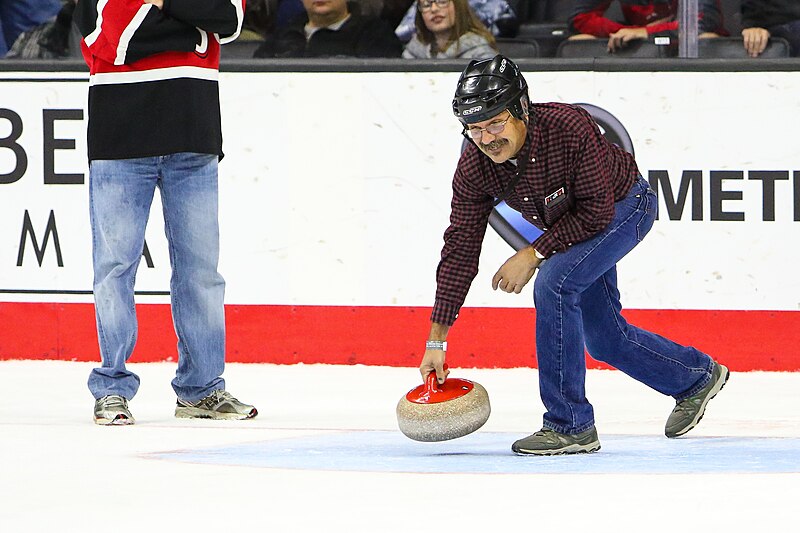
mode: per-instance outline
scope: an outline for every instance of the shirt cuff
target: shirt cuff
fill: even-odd
[[[544,258],[549,258],[553,253],[566,250],[566,246],[550,231],[546,231],[531,244],[533,248],[546,257]]]
[[[452,326],[458,316],[460,305],[436,299],[431,316],[431,321],[448,326]]]

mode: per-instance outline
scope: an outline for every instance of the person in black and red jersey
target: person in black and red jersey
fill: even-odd
[[[613,52],[623,47],[631,41],[648,39],[651,35],[668,33],[677,38],[678,24],[676,19],[678,12],[678,0],[619,0],[624,22],[619,22],[609,19],[605,15],[613,0],[576,0],[572,16],[569,21],[570,30],[576,33],[570,39],[589,38],[608,38],[608,51]],[[716,37],[728,34],[723,25],[722,16],[718,0],[698,0],[698,29],[700,38]]]
[[[657,208],[656,195],[641,175],[632,155],[606,140],[590,115],[581,107],[559,103],[529,103],[527,83],[515,64],[500,54],[492,59],[472,61],[461,74],[453,101],[453,112],[463,125],[463,135],[471,141],[462,154],[453,177],[450,224],[444,234],[444,244],[436,274],[437,286],[430,331],[420,368],[424,382],[432,371],[442,383],[446,378],[445,359],[446,339],[477,273],[482,242],[493,206],[503,200],[544,233],[506,261],[492,277],[492,288],[519,294],[536,273],[533,296],[536,312],[536,351],[539,370],[540,393],[545,407],[543,429],[511,445],[517,454],[547,455],[594,452],[600,448],[592,407],[585,395],[586,349],[594,358],[607,363],[677,402],[667,421],[664,434],[673,439],[697,426],[709,400],[720,391],[730,375],[728,369],[703,353],[627,323],[621,313],[616,264],[644,238],[654,224]]]
[[[95,399],[94,421],[102,425],[128,425],[135,422],[127,403],[137,392],[140,378],[125,367],[138,336],[133,284],[144,246],[145,230],[155,189],[160,189],[172,270],[170,290],[173,320],[178,339],[179,362],[172,385],[178,399],[174,415],[182,418],[247,419],[257,415],[255,407],[240,402],[226,391],[222,376],[225,360],[224,281],[217,269],[219,254],[218,198],[218,161],[223,156],[218,83],[220,45],[235,39],[242,28],[244,0],[79,0],[73,17],[83,37],[82,51],[90,70],[88,104],[88,136],[90,222],[92,230],[95,310],[102,366],[91,371],[88,386]]]

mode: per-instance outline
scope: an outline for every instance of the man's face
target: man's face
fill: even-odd
[[[324,16],[329,16],[335,14],[344,14],[347,8],[346,4],[346,0],[302,0],[304,6],[309,15]]]
[[[526,136],[526,125],[524,121],[514,118],[509,111],[505,110],[496,116],[484,121],[467,125],[468,133],[482,152],[488,156],[496,163],[502,163],[514,157],[523,146]]]

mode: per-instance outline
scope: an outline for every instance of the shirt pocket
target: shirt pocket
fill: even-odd
[[[568,211],[569,211],[570,205],[566,188],[562,186],[552,191],[546,195],[543,202],[544,206],[544,217],[545,221],[548,225],[552,225]]]

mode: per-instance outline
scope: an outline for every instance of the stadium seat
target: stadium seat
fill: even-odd
[[[532,16],[532,20],[538,22],[556,22],[566,25],[568,20],[572,13],[573,9],[574,0],[529,0],[533,2],[532,6],[529,8]]]
[[[568,35],[568,31],[566,22],[543,22],[541,23],[527,23],[520,25],[517,38],[530,41],[536,41],[539,47],[540,57],[554,57],[558,46]]]
[[[562,42],[557,49],[556,56],[563,58],[640,58],[649,59],[674,57],[676,49],[675,43],[669,44],[657,44],[652,40],[633,41],[624,48],[612,54],[607,51],[608,38],[568,40]]]
[[[698,57],[703,58],[734,59],[745,59],[749,57],[744,48],[742,37],[720,38],[702,39],[698,41]],[[758,58],[786,58],[790,56],[790,47],[788,41],[782,38],[770,38],[768,46]]]
[[[539,58],[539,47],[536,41],[523,40],[515,38],[497,38],[496,41],[499,52],[513,60],[525,58]]]
[[[248,59],[253,58],[254,51],[264,42],[260,40],[248,40],[238,39],[230,43],[221,46],[220,56],[222,60],[229,59]]]

